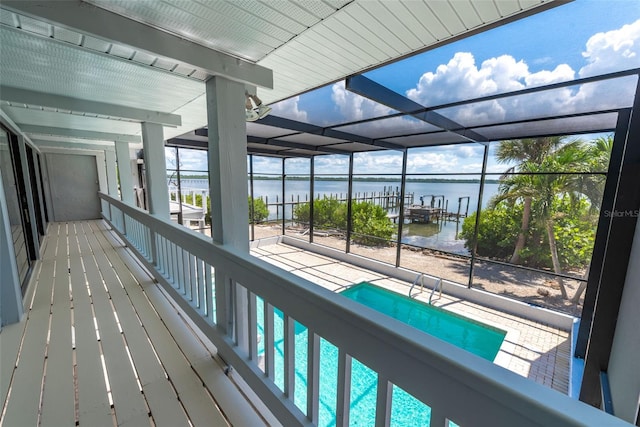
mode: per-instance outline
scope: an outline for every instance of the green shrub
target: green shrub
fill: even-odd
[[[493,209],[486,209],[482,210],[478,227],[478,235],[477,254],[485,257],[497,259],[505,259],[511,256],[518,233],[519,223],[522,213],[522,209],[515,209],[509,210],[504,207],[498,207]],[[471,251],[474,243],[474,231],[476,220],[477,212],[474,212],[464,219],[459,237],[466,240],[465,245]]]
[[[383,208],[371,202],[353,202],[352,207],[352,241],[367,245],[377,245],[386,244],[396,230]],[[341,202],[336,199],[326,198],[313,200],[314,216],[314,227],[321,229],[332,229],[347,230],[347,216],[348,206],[346,202]],[[301,224],[308,224],[310,216],[310,203],[296,205],[293,212],[294,219]]]
[[[267,206],[265,202],[260,198],[253,198],[253,205],[251,196],[248,196],[249,214],[249,222],[260,223],[267,219],[269,215],[269,211]]]
[[[314,226],[317,228],[329,228],[346,229],[346,203],[338,201],[337,199],[324,197],[325,198],[313,200],[314,216]],[[293,217],[298,223],[305,224],[309,224],[310,214],[310,203],[305,203],[296,205],[293,211]]]
[[[560,262],[563,268],[583,268],[589,264],[594,243],[597,218],[591,211],[591,206],[585,199],[572,200],[568,197],[556,197],[552,204],[554,230]],[[502,202],[491,208],[483,209],[478,228],[478,239],[477,254],[484,257],[506,261],[511,257],[519,234],[522,218],[522,203],[511,204]],[[534,202],[525,246],[520,253],[519,264],[537,268],[552,268],[552,263],[545,224],[535,219],[541,217],[538,206]],[[476,212],[464,219],[460,238],[466,240],[465,245],[470,251],[473,246],[474,230],[476,218]]]

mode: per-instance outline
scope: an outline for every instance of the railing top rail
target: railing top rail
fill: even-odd
[[[428,405],[438,408],[438,413],[455,415],[454,421],[462,425],[563,425],[569,426],[592,425],[629,425],[605,413],[531,381],[367,307],[321,287],[234,248],[215,243],[205,236],[151,215],[144,211],[101,193],[100,197],[163,236],[216,268],[223,269],[228,276],[284,312]],[[464,411],[459,409],[464,401]]]

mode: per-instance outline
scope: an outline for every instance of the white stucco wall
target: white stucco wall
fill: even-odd
[[[640,220],[636,227],[632,250],[630,257],[626,280],[608,369],[608,373],[612,396],[615,415],[634,424],[638,415],[638,407],[640,399]]]

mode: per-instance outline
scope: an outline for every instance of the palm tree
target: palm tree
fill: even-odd
[[[499,194],[495,199],[494,203],[504,200],[522,200],[523,206],[522,224],[510,262],[514,263],[519,260],[519,255],[525,245],[531,219],[532,204],[534,199],[540,214],[537,220],[546,233],[554,273],[562,273],[554,228],[556,218],[563,213],[553,212],[553,203],[559,195],[568,195],[577,203],[580,197],[588,197],[592,205],[599,204],[602,192],[596,192],[597,181],[589,182],[584,176],[562,174],[567,172],[578,173],[592,170],[593,154],[592,150],[587,149],[581,140],[566,141],[561,138],[555,137],[535,140],[519,140],[502,142],[497,154],[498,160],[503,162],[521,159],[520,163],[509,170],[503,177]],[[564,299],[569,297],[562,277],[555,276]],[[521,172],[527,174],[514,174],[514,172]],[[539,140],[539,144],[531,143]],[[529,155],[526,150],[532,150]],[[586,191],[590,188],[595,191]]]
[[[588,154],[590,166],[590,170],[596,172],[607,172],[612,151],[613,145],[613,135],[607,135],[609,136],[597,138],[588,149]],[[580,180],[577,184],[583,194],[586,194],[591,202],[591,207],[592,213],[599,211],[604,190],[606,175],[602,174],[594,175],[580,175]],[[585,291],[587,284],[586,280],[589,273],[589,266],[585,272],[583,277],[585,280],[581,282],[573,297],[571,298],[571,302],[578,303],[583,292]]]
[[[510,140],[501,141],[495,156],[499,163],[518,163],[503,174],[503,179],[509,178],[509,182],[504,182],[500,187],[499,194],[494,203],[504,200],[514,200],[522,198],[523,202],[523,210],[521,226],[513,253],[509,261],[514,264],[519,262],[521,252],[525,246],[531,218],[532,199],[537,190],[529,175],[512,175],[516,172],[532,172],[539,167],[547,156],[561,145],[562,141],[560,137],[547,137],[543,138]]]

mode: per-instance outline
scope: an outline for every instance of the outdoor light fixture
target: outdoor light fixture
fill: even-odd
[[[246,121],[255,121],[264,117],[270,113],[272,109],[270,107],[263,105],[261,100],[255,95],[250,94],[245,91],[246,101],[245,105],[246,109]]]

